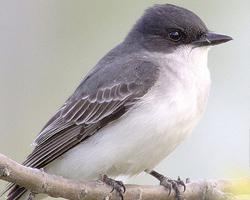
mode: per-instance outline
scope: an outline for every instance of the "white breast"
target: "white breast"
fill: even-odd
[[[176,55],[178,56],[158,54],[153,55],[155,60],[158,55],[159,64],[167,68],[162,68],[161,75],[157,83],[131,111],[127,113],[117,121],[107,126],[91,137],[87,140],[78,145],[53,162],[45,168],[46,171],[70,178],[84,180],[95,179],[100,174],[104,173],[110,176],[131,175],[137,174],[146,169],[151,169],[170,153],[174,150],[177,145],[191,132],[199,120],[206,104],[209,88],[210,80],[208,70],[206,66],[207,58],[207,49],[196,48],[191,51],[191,47],[186,47]],[[173,62],[174,69],[168,69],[169,62]]]

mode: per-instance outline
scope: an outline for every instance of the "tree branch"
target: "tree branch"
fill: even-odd
[[[114,192],[110,194],[111,188],[100,181],[84,182],[73,181],[58,176],[50,175],[41,170],[23,166],[1,154],[0,155],[0,179],[20,185],[36,193],[44,193],[52,197],[61,197],[72,200],[84,200],[105,199],[120,200],[118,195]],[[231,195],[229,195],[223,192],[229,192],[233,191],[234,186],[240,183],[236,181],[201,181],[187,184],[187,191],[183,194],[184,200],[198,200],[202,199],[211,200],[229,200],[236,199]],[[124,195],[124,199],[147,200],[174,200],[174,193],[168,196],[168,192],[163,187],[159,186],[126,185],[126,192]],[[250,179],[246,179],[246,185],[250,187]]]

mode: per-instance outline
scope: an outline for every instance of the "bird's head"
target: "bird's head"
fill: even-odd
[[[169,4],[165,4],[163,5],[156,5],[146,10],[144,14],[138,21],[128,36],[128,38],[134,37],[142,45],[149,50],[154,51],[162,52],[163,51],[172,51],[178,47],[178,46],[185,45],[196,47],[212,46],[230,41],[232,38],[228,36],[219,34],[209,31],[204,23],[197,15],[190,11],[184,8]]]

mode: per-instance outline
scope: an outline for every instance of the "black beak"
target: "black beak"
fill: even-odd
[[[233,40],[233,38],[229,36],[225,35],[218,34],[210,32],[207,33],[203,35],[197,40],[193,42],[194,45],[201,46],[212,46],[220,44],[227,42],[231,40]]]

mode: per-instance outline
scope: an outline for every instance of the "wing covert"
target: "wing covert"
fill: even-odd
[[[116,66],[118,69],[112,71],[108,66],[101,68],[97,66],[82,82],[73,94],[65,103],[53,117],[49,120],[35,140],[34,143],[35,148],[23,163],[26,166],[37,168],[42,168],[72,148],[95,133],[100,129],[104,127],[108,124],[116,120],[129,111],[138,100],[151,89],[158,77],[158,67],[147,61],[132,59],[124,64]],[[8,197],[13,198],[19,198],[26,190],[26,189],[13,184],[8,187],[6,191],[11,190]]]

